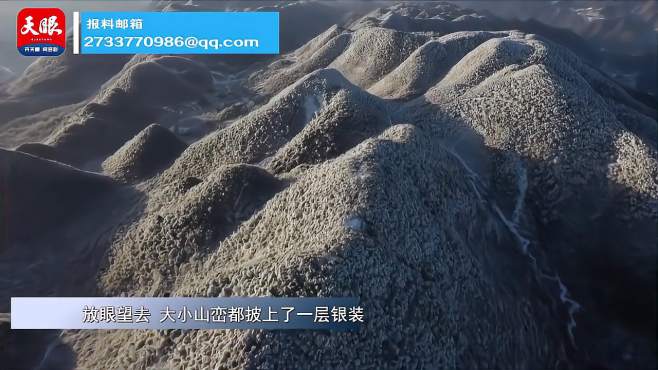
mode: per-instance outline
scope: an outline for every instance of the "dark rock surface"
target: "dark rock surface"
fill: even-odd
[[[354,16],[327,4],[259,4],[260,9],[279,9],[293,17],[310,14],[282,34],[286,52],[277,58],[134,56],[87,101],[59,109],[53,121],[44,122],[38,114],[20,117],[9,125],[18,151],[0,151],[4,239],[7,250],[49,250],[48,254],[0,254],[0,273],[15,278],[0,281],[0,298],[28,294],[59,295],[199,296],[237,295],[312,296],[358,296],[370,318],[358,333],[236,331],[64,331],[54,339],[51,331],[25,339],[0,334],[0,341],[14,343],[4,356],[13,360],[34,354],[15,347],[32,340],[38,349],[50,342],[66,354],[51,361],[74,359],[79,368],[173,368],[278,369],[282,368],[465,369],[640,369],[656,367],[656,223],[658,219],[658,171],[655,107],[590,62],[587,40],[528,20],[514,22],[447,3],[395,4]],[[306,36],[292,32],[310,22],[314,11],[326,15]],[[60,271],[76,264],[86,267],[67,279]],[[169,11],[184,10],[195,4],[162,3]],[[86,172],[59,162],[107,173]]]

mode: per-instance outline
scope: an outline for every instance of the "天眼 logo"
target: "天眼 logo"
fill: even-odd
[[[58,56],[64,52],[66,44],[66,24],[65,15],[61,9],[55,8],[24,8],[17,14],[17,47],[20,54],[27,56]]]

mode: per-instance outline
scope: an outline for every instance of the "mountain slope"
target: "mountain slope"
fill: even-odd
[[[358,296],[370,318],[359,333],[233,331],[64,331],[55,344],[73,354],[80,368],[215,367],[231,369],[268,368],[597,368],[655,368],[656,228],[658,217],[658,177],[654,109],[635,100],[623,87],[555,40],[539,35],[503,28],[501,23],[448,4],[404,4],[382,9],[332,27],[291,52],[269,61],[232,64],[194,57],[133,57],[90,101],[65,118],[70,122],[44,144],[25,144],[4,156],[65,170],[72,185],[95,191],[88,177],[110,184],[112,195],[103,195],[107,219],[45,218],[38,226],[59,231],[87,227],[105,230],[94,244],[95,255],[81,247],[70,252],[81,263],[90,260],[85,289],[58,285],[48,293],[147,296],[271,295],[276,296]],[[23,296],[43,291],[48,282],[40,279],[31,284],[6,285],[4,291]],[[199,138],[182,135],[180,128],[194,124],[215,130]],[[79,171],[44,158],[94,169],[111,177]],[[73,236],[74,245],[85,245],[89,236]],[[11,166],[3,166],[0,175],[11,177]],[[26,246],[43,244],[40,234]],[[25,199],[11,207],[32,206]]]

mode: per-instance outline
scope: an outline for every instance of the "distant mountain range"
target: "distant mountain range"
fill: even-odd
[[[591,30],[588,34],[550,27],[534,18],[510,20],[450,3],[362,4],[295,2],[256,5],[281,12],[282,56],[166,56],[153,55],[41,58],[7,86],[0,108],[0,216],[0,312],[8,312],[10,296],[357,296],[368,318],[359,332],[201,330],[197,331],[10,331],[7,322],[0,322],[0,362],[12,368],[445,369],[641,369],[656,367],[656,223],[658,219],[658,168],[656,108],[648,91],[620,83],[622,76],[609,75],[623,66],[639,76],[651,60],[631,65],[631,53],[601,51],[593,39],[612,44],[613,33]],[[617,5],[605,11],[576,9],[559,3],[556,17],[612,18]],[[198,8],[194,4],[157,3],[171,12]],[[236,4],[200,2],[200,7],[228,7]]]

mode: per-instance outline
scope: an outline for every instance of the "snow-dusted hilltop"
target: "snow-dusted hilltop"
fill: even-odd
[[[46,100],[50,83],[62,84],[83,63],[64,57],[50,63],[38,62],[11,84],[10,96],[2,101],[0,143],[15,150],[0,150],[0,203],[9,226],[0,231],[0,311],[8,311],[9,296],[227,296],[358,296],[369,317],[361,331],[353,333],[246,331],[112,331],[14,332],[0,325],[0,363],[60,368],[375,369],[635,369],[656,367],[656,222],[658,218],[658,173],[655,107],[640,102],[622,85],[555,38],[513,27],[506,29],[504,21],[450,4],[427,3],[386,6],[360,14],[346,14],[327,4],[305,2],[273,6],[282,11],[333,22],[305,39],[289,39],[290,50],[278,57],[140,56],[105,61],[103,70],[89,71],[89,85],[71,87],[86,98],[61,97],[61,104]],[[193,5],[161,4],[172,12]]]

